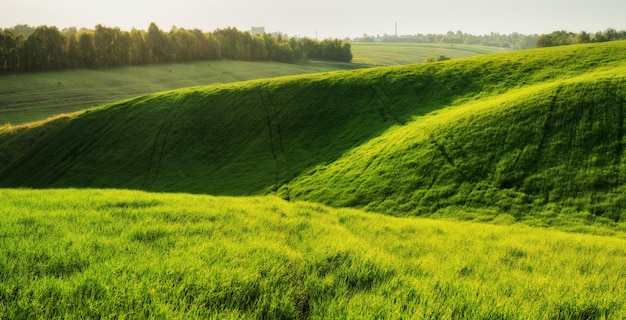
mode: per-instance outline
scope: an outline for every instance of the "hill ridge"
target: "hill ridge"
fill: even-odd
[[[620,194],[623,188],[623,115],[626,62],[626,42],[582,45],[488,55],[429,64],[324,73],[173,90],[122,101],[75,117],[45,135],[33,147],[0,172],[0,187],[89,187],[120,188],[227,195],[247,195],[275,193],[287,199],[316,201],[337,206],[351,206],[388,214],[450,216],[464,211],[468,218],[489,220],[503,214],[541,224],[553,223],[565,216],[609,223],[625,219],[620,210],[626,206]],[[567,162],[559,162],[562,155]]]

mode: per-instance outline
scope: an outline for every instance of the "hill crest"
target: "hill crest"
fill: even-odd
[[[445,216],[469,211],[469,218],[492,219],[503,214],[546,225],[567,216],[610,223],[624,220],[623,126],[626,41],[486,55],[431,64],[337,72],[168,91],[127,100],[79,115],[42,136],[32,147],[0,172],[1,187],[92,187],[235,195],[278,193],[283,198],[316,201],[338,206],[351,206],[389,214]]]

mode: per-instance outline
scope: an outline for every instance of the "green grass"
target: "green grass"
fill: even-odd
[[[44,189],[0,189],[0,318],[34,318],[313,319],[321,318],[476,319],[618,319],[626,317],[626,192],[624,158],[624,107],[626,83],[626,41],[476,56],[437,63],[342,71],[185,88],[146,95],[28,125],[0,127],[0,187]]]
[[[189,63],[111,68],[96,70],[85,69],[56,72],[25,73],[0,76],[0,126],[8,123],[16,125],[42,120],[55,115],[77,111],[140,95],[166,90],[215,83],[224,83],[294,74],[311,73],[342,69],[352,69],[359,66],[348,64],[325,62],[294,64],[267,62],[252,62],[219,60]]]
[[[264,318],[281,319],[356,318],[582,319],[601,318],[610,319],[626,317],[626,241],[618,238],[571,234],[519,225],[501,226],[439,220],[396,218],[349,209],[335,209],[308,202],[287,202],[276,197],[220,197],[179,194],[161,194],[116,190],[5,190],[0,190],[0,242],[0,318],[16,319],[47,318],[166,318],[171,319],[208,318]]]
[[[18,125],[41,120],[60,114],[78,111],[140,95],[179,88],[216,83],[227,83],[262,78],[360,68],[366,65],[393,65],[423,62],[424,58],[431,55],[444,55],[454,58],[504,51],[496,48],[466,45],[422,44],[390,43],[353,43],[352,47],[354,52],[354,64],[315,61],[308,63],[289,64],[270,62],[251,62],[220,60],[189,63],[111,68],[96,70],[70,70],[58,72],[26,73],[0,76],[0,125],[9,124]]]
[[[393,215],[413,215],[491,221],[504,214],[528,224],[597,233],[623,228],[626,209],[623,159],[624,85],[626,41],[486,55],[431,64],[378,68],[295,76],[173,90],[122,101],[79,115],[39,136],[34,128],[20,131],[6,127],[0,131],[0,146],[23,146],[23,150],[1,151],[0,185],[7,187],[63,188],[68,187],[126,188],[165,192],[184,192],[234,196],[276,194],[286,199],[318,202],[339,207],[353,207]]]
[[[405,43],[383,42],[378,43],[354,42],[351,46],[354,58],[353,63],[382,66],[380,65],[401,65],[421,63],[429,56],[439,56],[443,55],[454,59],[467,57],[477,55],[506,52],[511,50],[507,49],[475,45],[449,44],[438,43],[434,44],[426,43]]]

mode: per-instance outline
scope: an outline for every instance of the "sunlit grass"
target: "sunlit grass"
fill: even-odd
[[[405,43],[383,42],[377,43],[355,42],[350,45],[353,53],[353,62],[358,63],[372,65],[403,65],[408,64],[423,63],[425,58],[429,56],[439,56],[443,55],[453,59],[466,57],[483,54],[487,54],[505,52],[510,50],[499,48],[475,45],[447,44],[438,43],[434,44],[426,43]]]
[[[554,318],[618,318],[626,316],[626,241],[615,238],[577,235],[517,225],[499,226],[421,219],[395,218],[346,209],[339,210],[304,202],[289,203],[274,197],[235,198],[111,190],[6,190],[0,190],[0,238],[3,244],[0,254],[0,318],[94,318],[98,317],[167,318],[471,318],[545,319]]]

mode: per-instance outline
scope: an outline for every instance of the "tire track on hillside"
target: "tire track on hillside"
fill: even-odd
[[[470,177],[464,172],[455,164],[454,160],[449,154],[446,149],[444,145],[438,142],[435,136],[431,132],[430,137],[430,139],[435,147],[436,149],[439,153],[449,165],[453,167],[465,181],[470,181]]]
[[[263,109],[266,124],[268,131],[270,146],[270,150],[275,166],[275,184],[274,193],[278,190],[279,185],[284,168],[281,168],[281,158],[287,162],[287,158],[285,154],[282,135],[282,131],[277,110],[269,87],[269,83],[265,83],[265,86],[259,86],[259,93],[260,103]],[[287,186],[287,198],[289,198],[289,191]]]
[[[609,95],[613,97],[617,100],[617,111],[618,115],[616,121],[617,119],[617,127],[616,138],[617,140],[616,149],[618,160],[621,160],[621,156],[624,150],[623,142],[624,134],[624,106],[626,99],[619,94],[620,89],[619,85],[609,83],[609,87],[605,88],[605,92]]]
[[[98,126],[93,126],[88,133],[84,133],[81,137],[81,142],[76,149],[68,151],[53,169],[53,170],[43,176],[45,180],[52,182],[57,182],[63,179],[63,178],[72,168],[75,164],[76,160],[82,155],[87,154],[97,146],[99,141],[100,141],[107,137],[114,127],[110,121],[100,121],[96,123],[102,125]]]
[[[157,181],[160,171],[161,164],[167,143],[167,140],[173,125],[177,117],[178,113],[173,107],[171,107],[164,118],[156,134],[149,159],[148,169],[144,181],[142,185],[142,189],[146,189]]]
[[[391,119],[392,119],[399,124],[404,125],[404,122],[400,118],[401,113],[400,110],[383,91],[379,90],[374,84],[370,83],[369,85],[371,90],[381,107],[378,111],[381,117],[385,122],[387,119],[387,114],[389,115]]]

